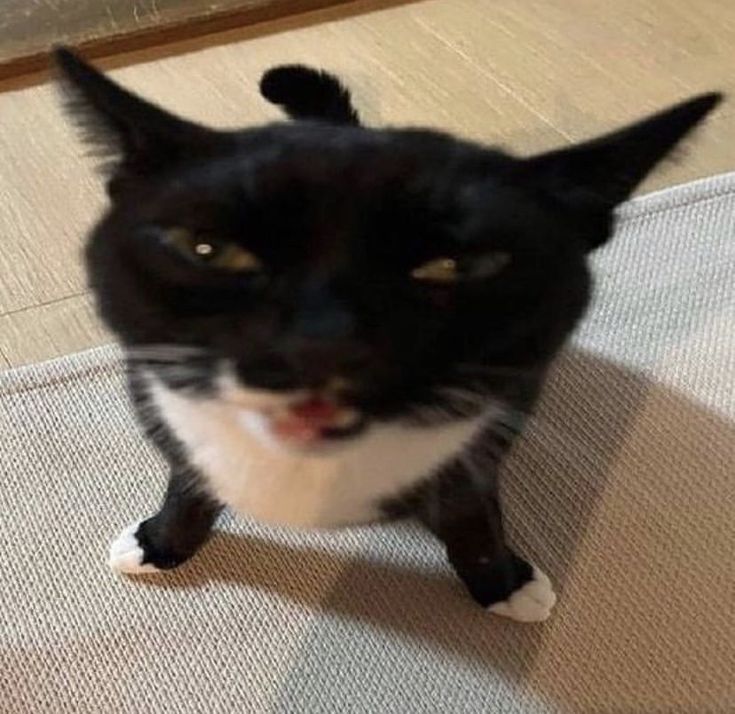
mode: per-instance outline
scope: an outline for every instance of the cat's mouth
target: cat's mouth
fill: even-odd
[[[311,394],[280,407],[268,414],[269,429],[276,438],[287,443],[306,446],[316,444],[323,440],[343,439],[354,436],[361,432],[366,424],[366,418],[359,410],[340,403],[329,395]]]

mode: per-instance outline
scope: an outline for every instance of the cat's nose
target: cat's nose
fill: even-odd
[[[347,380],[364,375],[371,363],[367,350],[356,343],[349,341],[328,341],[292,337],[281,344],[277,350],[271,350],[256,356],[240,360],[237,364],[237,373],[243,383],[252,388],[276,391],[289,391],[306,388],[322,388],[335,383],[335,379]]]
[[[300,337],[290,339],[284,353],[287,359],[308,382],[314,385],[322,385],[337,377],[348,378],[359,374],[367,369],[369,365],[369,355],[367,349],[355,341],[346,339],[340,340],[330,340],[308,339]]]
[[[237,374],[244,384],[251,388],[275,391],[291,391],[304,387],[303,376],[292,362],[285,357],[275,353],[270,352],[254,358],[238,361],[237,366]]]
[[[291,326],[291,331],[294,336],[307,340],[344,340],[350,338],[355,332],[355,319],[348,305],[337,297],[329,286],[327,282],[313,278],[303,285],[297,301],[297,306]]]
[[[348,337],[354,332],[354,320],[348,311],[336,304],[325,310],[301,310],[294,321],[293,329],[296,334],[308,340],[328,340],[343,339]]]

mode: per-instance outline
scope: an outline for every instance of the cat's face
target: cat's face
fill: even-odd
[[[113,175],[111,208],[92,234],[86,255],[102,316],[131,351],[132,358],[149,366],[170,386],[214,393],[262,416],[269,431],[285,443],[312,444],[358,434],[374,420],[411,418],[418,421],[475,416],[493,399],[517,399],[540,374],[581,315],[588,299],[587,252],[608,238],[614,205],[625,196],[664,149],[643,160],[644,143],[626,166],[627,185],[599,176],[603,168],[587,162],[612,160],[616,151],[591,144],[592,155],[552,154],[525,161],[432,132],[381,130],[307,122],[220,134],[184,123],[131,97],[83,65],[65,69],[102,124],[116,110],[112,130],[119,131],[121,113],[131,128],[119,138],[124,157]],[[97,83],[87,91],[85,73]],[[157,135],[158,146],[145,147]]]
[[[300,391],[321,395],[330,389],[365,416],[405,415],[432,403],[464,403],[464,412],[481,409],[484,399],[462,400],[462,395],[493,377],[491,367],[531,369],[543,364],[578,317],[587,299],[586,245],[562,212],[514,184],[512,160],[440,136],[350,128],[290,125],[241,136],[241,146],[145,183],[119,201],[93,235],[88,254],[94,285],[107,320],[128,345],[173,345],[202,348],[203,354],[191,353],[204,378],[227,365],[243,387],[285,393]],[[185,376],[181,352],[171,375]],[[213,366],[200,359],[205,353],[216,360]]]

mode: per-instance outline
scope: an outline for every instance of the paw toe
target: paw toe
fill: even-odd
[[[509,598],[503,601],[495,603],[489,607],[489,612],[523,622],[537,622],[546,620],[550,615],[557,599],[549,579],[544,573],[534,566],[532,579],[527,582],[520,588],[511,594]]]
[[[158,572],[159,570],[154,564],[145,562],[145,552],[136,536],[140,523],[139,521],[125,528],[110,546],[108,564],[111,569],[118,572],[131,574],[151,572]]]

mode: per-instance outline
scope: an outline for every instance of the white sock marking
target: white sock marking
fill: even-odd
[[[489,612],[523,622],[538,622],[546,620],[550,615],[557,599],[549,579],[544,573],[533,565],[533,577],[520,588],[511,594],[507,600],[495,603],[488,608]]]
[[[139,526],[142,521],[138,521],[124,529],[110,545],[108,563],[109,567],[115,571],[123,573],[134,574],[150,572],[160,572],[158,568],[150,563],[142,563],[145,554],[135,535]]]

